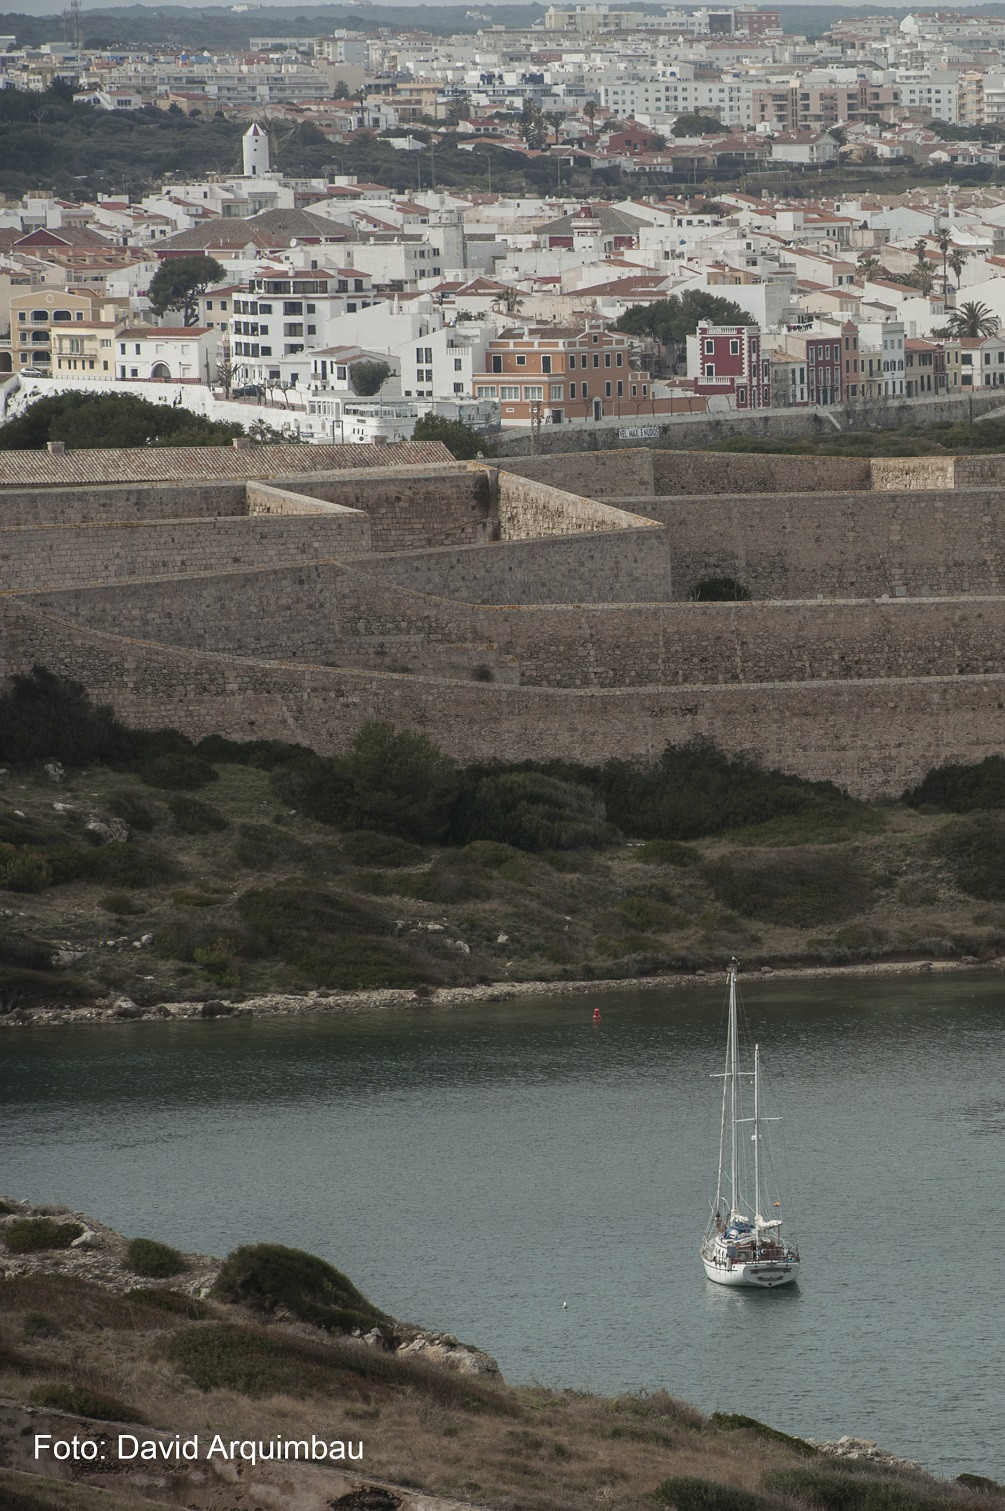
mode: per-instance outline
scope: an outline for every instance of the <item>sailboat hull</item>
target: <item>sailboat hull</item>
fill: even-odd
[[[707,1278],[720,1285],[761,1289],[770,1289],[794,1282],[798,1278],[799,1260],[779,1260],[775,1261],[755,1260],[717,1264],[702,1254],[702,1258]]]

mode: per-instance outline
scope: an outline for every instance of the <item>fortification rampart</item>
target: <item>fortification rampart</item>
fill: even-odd
[[[1003,459],[927,458],[877,465],[867,459],[610,453],[602,469],[606,501],[577,491],[598,458],[533,458],[520,474],[432,455],[384,471],[330,464],[291,474],[287,447],[260,476],[236,476],[241,459],[216,460],[211,476],[106,485],[83,469],[78,513],[68,486],[51,493],[19,484],[0,494],[0,548],[8,591],[0,596],[7,671],[23,671],[37,661],[80,680],[132,722],[241,736],[268,735],[335,751],[370,717],[426,730],[460,759],[577,753],[586,759],[651,752],[699,733],[807,776],[831,778],[861,793],[896,793],[941,759],[976,759],[1005,747],[1005,550],[998,539]],[[698,576],[736,576],[760,601],[737,605],[681,602]]]
[[[815,779],[829,779],[860,795],[893,795],[946,759],[976,760],[1001,751],[1005,677],[992,675],[710,686],[553,690],[248,660],[109,636],[79,627],[68,637],[65,623],[9,599],[3,610],[4,651],[10,671],[22,671],[39,662],[82,683],[139,728],[174,724],[194,737],[217,732],[233,738],[270,738],[299,741],[324,753],[343,749],[366,720],[377,716],[399,726],[425,730],[461,760],[547,756],[562,751],[592,762],[627,753],[650,754],[702,734],[729,752],[756,751],[770,764]]]

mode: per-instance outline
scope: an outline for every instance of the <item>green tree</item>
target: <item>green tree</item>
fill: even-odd
[[[545,144],[547,137],[547,125],[539,104],[529,97],[524,99],[520,120],[520,134],[531,149],[540,150]]]
[[[949,266],[952,270],[957,281],[958,286],[963,267],[967,259],[967,253],[960,248],[954,248],[948,255],[947,261]]]
[[[240,424],[209,421],[181,407],[153,403],[135,396],[113,393],[68,392],[35,400],[22,415],[0,426],[0,450],[43,449],[49,440],[59,440],[72,449],[116,448],[144,446],[224,446],[246,432]]]
[[[412,439],[418,441],[441,441],[458,460],[472,459],[480,454],[491,455],[494,449],[477,430],[463,422],[428,413],[418,420],[413,431]]]
[[[391,367],[387,362],[374,359],[362,359],[351,365],[349,372],[353,391],[357,396],[366,397],[376,395],[391,373]]]
[[[942,277],[943,295],[945,295],[947,282],[947,262],[952,243],[951,233],[944,226],[936,235],[935,240],[942,258]]]
[[[524,850],[565,849],[602,845],[612,839],[616,832],[605,820],[604,801],[588,786],[562,780],[538,771],[505,771],[482,778],[475,791],[471,814],[471,837],[499,841]]]
[[[589,98],[583,108],[583,112],[587,118],[591,134],[595,125],[595,120],[598,110],[597,102]]]
[[[693,334],[701,321],[730,325],[747,325],[756,323],[753,317],[734,302],[701,290],[688,290],[682,295],[671,295],[668,299],[631,307],[617,320],[615,328],[625,333],[650,337],[664,347],[666,364],[669,372],[676,371],[688,335]]]
[[[948,315],[947,328],[953,337],[974,338],[992,336],[998,332],[999,322],[986,304],[968,300]]]
[[[448,124],[456,127],[463,121],[469,118],[472,112],[472,104],[470,95],[465,92],[451,100],[446,113],[446,120]]]
[[[372,721],[365,724],[356,737],[349,752],[331,763],[333,781],[340,795],[343,820],[349,827],[394,833],[423,843],[441,839],[447,831],[451,808],[460,788],[456,763],[423,734],[395,730],[388,724]]]
[[[147,295],[152,309],[159,317],[169,311],[181,311],[184,326],[194,326],[198,320],[198,297],[208,289],[224,282],[227,277],[226,270],[213,258],[201,255],[166,259],[159,267],[150,282]]]
[[[696,111],[679,114],[671,130],[674,137],[693,137],[703,135],[721,134],[723,130],[723,123],[716,117]]]

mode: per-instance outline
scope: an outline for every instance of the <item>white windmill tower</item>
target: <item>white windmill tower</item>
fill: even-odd
[[[269,134],[255,121],[245,132],[242,139],[243,163],[243,175],[247,177],[268,175],[270,168]]]

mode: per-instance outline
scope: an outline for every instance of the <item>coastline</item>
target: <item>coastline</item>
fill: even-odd
[[[271,1017],[366,1013],[406,1009],[427,1010],[516,1001],[521,998],[603,994],[622,991],[675,990],[718,981],[720,972],[703,970],[636,977],[562,981],[509,981],[423,990],[396,988],[335,992],[313,991],[303,994],[271,994],[239,1000],[216,997],[184,1002],[161,1002],[144,1008],[124,997],[87,1007],[17,1008],[0,1018],[0,1029],[99,1023],[190,1021],[248,1016]],[[988,960],[969,958],[950,960],[926,958],[873,961],[833,965],[763,965],[753,970],[746,979],[791,981],[930,973],[947,973],[1005,969],[1005,955]]]

